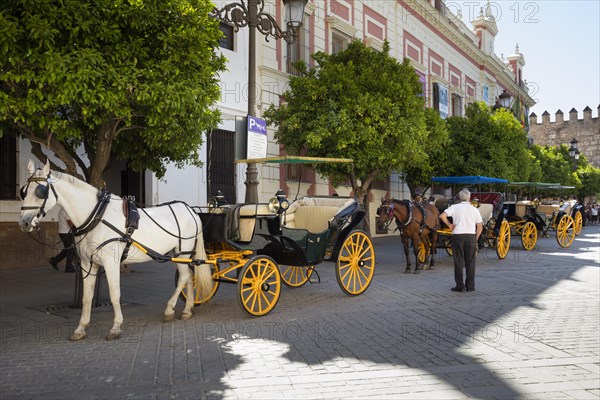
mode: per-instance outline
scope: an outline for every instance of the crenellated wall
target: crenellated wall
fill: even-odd
[[[569,146],[571,141],[575,138],[578,142],[578,149],[588,160],[594,167],[600,168],[600,119],[598,116],[600,113],[600,106],[598,106],[596,117],[592,117],[592,108],[586,107],[583,111],[583,119],[578,119],[578,112],[574,108],[570,110],[568,120],[565,120],[563,111],[559,110],[555,113],[555,122],[550,122],[550,115],[546,110],[542,115],[542,121],[538,124],[538,116],[534,113],[530,113],[530,126],[529,134],[533,139],[535,144],[539,145],[554,146],[562,144]]]

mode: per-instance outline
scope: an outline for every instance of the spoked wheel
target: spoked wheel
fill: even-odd
[[[581,233],[583,225],[583,220],[582,213],[579,211],[578,210],[575,214],[574,221],[574,225],[575,235],[577,235],[577,236]]]
[[[495,240],[496,253],[499,259],[504,259],[507,255],[509,250],[511,237],[510,230],[510,225],[507,220],[503,220],[500,226],[498,236]]]
[[[215,279],[217,279],[219,270],[217,265],[210,264],[211,268],[211,274],[213,278],[213,285],[211,290],[209,294],[204,297],[199,296],[201,292],[198,281],[196,278],[195,269],[199,267],[195,266],[192,270],[192,296],[194,300],[194,306],[196,306],[209,301],[216,293],[219,287],[219,281]],[[179,295],[179,298],[184,302],[186,302],[187,296],[187,289],[185,286]],[[178,281],[179,275],[179,271],[176,271],[175,276],[175,284],[176,286]]]
[[[350,233],[343,244],[339,254],[336,266],[336,278],[342,291],[348,295],[353,296],[361,294],[367,289],[371,282],[374,274],[375,262],[375,254],[373,245],[371,240],[365,232],[357,230]]]
[[[524,225],[521,234],[521,242],[522,246],[525,250],[529,251],[533,250],[537,242],[538,233],[537,232],[537,228],[532,221],[527,221]]]
[[[452,241],[450,238],[446,238],[445,240],[444,238],[444,246],[446,251],[449,256],[453,256]]]
[[[280,265],[281,278],[284,284],[289,287],[294,288],[300,287],[307,283],[312,275],[315,266],[284,266]]]
[[[250,316],[260,316],[265,315],[273,309],[279,300],[281,288],[281,278],[278,266],[272,258],[265,256],[256,256],[247,261],[240,273],[237,284],[238,288],[238,302],[241,308]]]
[[[421,240],[418,245],[418,259],[421,263],[425,263],[427,253],[425,245]]]
[[[565,248],[571,245],[575,237],[575,225],[574,221],[572,217],[568,215],[564,215],[560,220],[557,227],[556,232],[556,237],[557,241],[560,246]]]

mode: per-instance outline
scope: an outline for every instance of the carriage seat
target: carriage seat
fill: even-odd
[[[493,204],[485,203],[481,203],[478,209],[483,220],[483,224],[485,225],[493,216],[494,205]]]
[[[520,201],[516,202],[515,209],[515,214],[517,217],[524,218],[526,215],[527,207],[532,206],[533,202],[529,200],[522,200],[524,201]]]
[[[567,204],[567,205],[564,210],[565,214],[567,215],[571,215],[571,212],[573,208],[577,203],[577,200],[568,200],[563,204]]]
[[[330,221],[338,214],[347,208],[354,205],[355,200],[351,198],[327,197],[328,198],[309,197],[305,197],[293,202],[290,206],[283,217],[283,226],[293,229],[304,229],[312,233],[319,233],[328,229]]]

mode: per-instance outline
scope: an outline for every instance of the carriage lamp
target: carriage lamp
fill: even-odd
[[[282,0],[284,5],[284,13],[285,31],[280,27],[274,17],[265,11],[265,0],[241,0],[224,5],[220,8],[215,7],[211,13],[212,16],[233,26],[236,32],[241,28],[249,27],[248,76],[248,115],[255,116],[256,94],[256,30],[264,35],[267,42],[270,36],[276,40],[282,38],[287,42],[291,44],[295,41],[299,27],[303,24],[304,10],[308,0]],[[249,162],[247,167],[245,203],[258,203],[258,171],[256,163]]]
[[[215,208],[220,207],[227,204],[227,200],[226,200],[224,195],[223,194],[220,190],[217,190],[216,194],[209,202],[209,208]]]
[[[270,211],[276,213],[280,213],[286,211],[289,207],[289,202],[286,197],[284,190],[279,189],[275,195],[275,197],[271,198],[268,205]]]

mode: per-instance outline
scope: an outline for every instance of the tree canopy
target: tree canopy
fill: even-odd
[[[480,102],[473,102],[466,107],[465,117],[449,117],[447,121],[452,145],[448,150],[455,154],[454,165],[451,175],[483,175],[515,181],[528,181],[532,172],[532,159],[527,150],[527,134],[513,115],[509,111],[502,109],[493,112],[486,103]]]
[[[364,202],[374,180],[387,177],[393,171],[401,170],[411,164],[422,162],[426,155],[423,149],[426,144],[427,133],[424,116],[424,103],[421,84],[408,60],[401,63],[389,55],[389,47],[386,42],[382,53],[369,48],[359,41],[353,41],[346,50],[331,55],[321,52],[314,54],[315,67],[308,69],[301,64],[301,75],[290,78],[289,89],[283,95],[284,104],[280,106],[271,105],[264,115],[268,122],[277,126],[275,137],[289,154],[299,154],[304,151],[307,155],[321,157],[352,158],[354,162],[352,166],[340,164],[320,164],[315,167],[319,173],[329,178],[334,185],[350,183],[356,196]]]
[[[0,11],[0,135],[15,132],[29,139],[35,155],[45,162],[44,145],[66,164],[65,171],[77,175],[77,166],[81,169],[86,180],[97,186],[102,186],[102,175],[112,156],[128,161],[130,168],[138,171],[147,168],[162,176],[168,162],[199,164],[197,150],[202,141],[202,132],[217,124],[220,117],[218,111],[211,108],[220,96],[218,73],[224,70],[225,60],[215,51],[221,34],[217,20],[208,16],[213,6],[209,0],[96,0],[92,2],[75,0],[23,0],[5,2]]]

